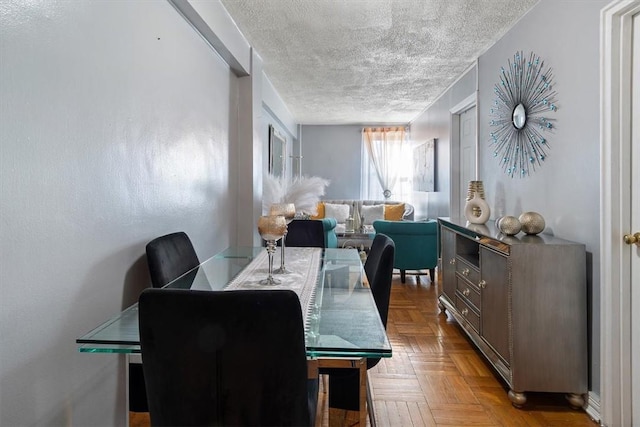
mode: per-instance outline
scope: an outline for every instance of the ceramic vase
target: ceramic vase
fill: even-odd
[[[485,224],[488,220],[490,216],[490,209],[488,203],[483,199],[482,199],[478,193],[474,193],[474,195],[472,199],[466,202],[465,207],[465,216],[470,223],[475,224]]]
[[[467,202],[471,201],[476,193],[481,199],[485,200],[485,195],[483,181],[479,180],[473,180],[469,182],[467,195],[466,200]],[[474,211],[475,216],[480,216],[480,208],[475,206]]]

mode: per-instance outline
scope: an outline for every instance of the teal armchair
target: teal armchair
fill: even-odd
[[[337,222],[335,218],[323,218],[318,221],[322,221],[325,235],[325,247],[330,248],[338,248],[338,239],[336,234],[335,229]]]
[[[428,269],[431,280],[435,283],[435,269],[438,257],[437,250],[437,223],[435,220],[423,221],[397,221],[377,220],[372,223],[376,233],[384,234],[390,237],[395,243],[395,248],[394,268],[399,269],[401,274],[401,282],[405,284],[406,274],[406,270],[419,270]]]

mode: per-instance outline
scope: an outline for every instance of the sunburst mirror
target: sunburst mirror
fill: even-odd
[[[526,177],[544,162],[548,155],[549,145],[547,138],[542,135],[554,130],[556,120],[551,118],[547,114],[557,111],[556,93],[553,89],[553,78],[552,69],[544,67],[544,62],[532,52],[527,59],[520,51],[514,55],[513,62],[509,60],[506,68],[501,67],[500,82],[496,84],[494,90],[496,98],[490,111],[491,141],[494,157],[498,158],[502,169],[510,176]]]

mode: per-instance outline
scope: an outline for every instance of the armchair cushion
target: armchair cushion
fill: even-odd
[[[414,270],[429,269],[431,275],[431,279],[434,280],[434,276],[433,271],[437,264],[437,223],[435,220],[425,221],[395,221],[379,220],[372,223],[377,233],[381,233],[390,237],[395,242],[395,247],[394,268],[401,270],[403,278],[405,270]]]
[[[336,218],[323,218],[318,221],[322,221],[324,231],[325,235],[325,247],[330,248],[338,248],[338,241],[337,236],[335,230],[337,223]]]

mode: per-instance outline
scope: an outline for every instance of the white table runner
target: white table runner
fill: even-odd
[[[285,248],[285,267],[291,272],[287,274],[273,274],[274,278],[281,281],[281,284],[265,285],[259,283],[268,276],[268,255],[266,250],[254,258],[228,285],[225,290],[289,289],[294,291],[298,296],[300,300],[304,322],[306,327],[309,313],[315,299],[316,284],[318,277],[322,252],[321,248],[294,247],[296,248]],[[281,258],[281,248],[277,248],[273,262],[274,270],[279,269]]]

